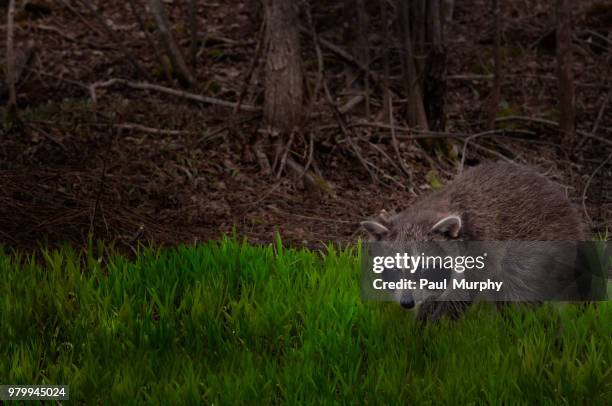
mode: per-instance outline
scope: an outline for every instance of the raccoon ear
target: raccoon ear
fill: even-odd
[[[462,222],[460,217],[456,215],[450,215],[438,221],[432,228],[431,231],[436,232],[442,234],[446,234],[453,238],[457,238],[462,227]]]
[[[382,209],[376,218],[382,222],[380,223],[389,223],[391,219],[391,214],[384,209]]]
[[[360,223],[361,225],[371,237],[377,240],[381,240],[385,235],[389,233],[389,229],[385,226],[379,222],[370,220],[368,221],[364,221]]]

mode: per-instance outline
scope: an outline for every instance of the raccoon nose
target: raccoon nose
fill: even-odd
[[[400,304],[403,308],[408,309],[412,309],[415,305],[415,303],[413,299],[402,299],[400,302]]]

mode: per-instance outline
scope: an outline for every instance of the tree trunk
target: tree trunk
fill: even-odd
[[[191,86],[195,85],[195,80],[192,76],[186,64],[182,54],[173,37],[161,0],[149,0],[151,11],[156,21],[157,27],[171,63],[174,71],[179,80],[185,84]]]
[[[444,112],[446,93],[447,57],[443,38],[442,17],[440,5],[440,0],[430,0],[428,4],[429,7],[427,11],[429,24],[428,25],[428,46],[426,50],[427,54],[425,71],[423,72],[424,80],[423,86],[424,88],[423,101],[426,115],[428,120],[429,129],[433,131],[445,131],[445,116]]]
[[[420,36],[412,27],[409,6],[406,1],[399,0],[400,21],[402,40],[403,56],[404,84],[406,89],[408,102],[407,109],[407,119],[410,126],[419,127],[424,130],[428,130],[429,128],[427,117],[425,111],[418,72],[415,52],[412,38]]]
[[[572,67],[572,37],[573,32],[571,10],[572,0],[557,0],[556,4],[557,24],[556,38],[557,40],[557,69],[559,89],[560,134],[562,138],[562,143],[567,146],[574,142],[575,118],[574,81]]]
[[[8,108],[8,114],[7,121],[11,122],[15,120],[17,116],[15,81],[15,66],[14,43],[14,22],[15,0],[10,0],[8,7],[7,20],[6,59],[6,80],[9,93]]]
[[[490,102],[489,109],[488,126],[491,130],[495,128],[495,121],[501,97],[501,69],[502,65],[501,58],[501,30],[500,23],[501,25],[500,12],[500,0],[493,0],[492,8],[494,16],[493,20],[494,28],[494,48],[493,52],[494,60],[494,76],[493,87],[489,101]]]
[[[385,121],[389,120],[387,124],[392,125],[390,114],[392,109],[391,105],[391,96],[389,88],[390,79],[389,52],[389,45],[383,45],[383,67],[384,71],[383,82],[383,116]],[[388,25],[387,5],[385,0],[379,0],[379,3],[382,23],[382,36],[383,44],[390,44],[390,39]]]
[[[265,92],[264,115],[266,122],[273,128],[283,132],[289,132],[298,124],[301,118],[303,86],[299,37],[296,6],[293,0],[264,0],[264,16],[266,25],[265,40],[267,52],[265,71]]]

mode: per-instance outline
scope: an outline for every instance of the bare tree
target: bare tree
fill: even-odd
[[[303,84],[298,25],[296,3],[292,0],[264,0],[265,38],[267,53],[265,69],[265,94],[264,115],[267,122],[270,126],[281,131],[288,132],[299,123],[301,116],[303,93]]]
[[[447,64],[446,49],[444,38],[444,11],[440,0],[416,0],[410,1],[398,0],[399,20],[403,61],[404,80],[408,102],[406,114],[408,123],[423,130],[445,131],[445,107]],[[426,149],[440,151],[446,155],[450,150],[447,141],[442,139],[435,140],[421,140],[420,142]]]
[[[572,42],[573,30],[572,21],[571,0],[556,0],[557,29],[556,31],[557,49],[557,70],[559,89],[560,134],[565,145],[571,144],[574,140],[575,124],[575,99],[574,80],[572,68],[573,57],[572,56]]]
[[[175,41],[165,12],[161,0],[149,0],[149,4],[157,25],[160,36],[172,65],[173,69],[180,81],[181,81],[185,84],[192,86],[196,83],[187,66],[180,50]]]
[[[417,65],[417,60],[413,43],[413,38],[419,37],[412,28],[410,10],[408,2],[400,0],[398,5],[400,12],[401,39],[403,51],[403,58],[404,80],[408,100],[407,111],[407,119],[410,126],[417,126],[424,130],[428,130],[429,126],[424,107],[422,94]]]

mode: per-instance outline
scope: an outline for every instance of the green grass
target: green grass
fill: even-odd
[[[612,404],[612,302],[582,307],[571,305],[506,310],[502,315],[484,304],[473,308],[459,321],[418,328],[412,314],[391,303],[361,303],[359,289],[359,253],[352,249],[342,252],[331,249],[325,254],[283,248],[281,244],[264,247],[249,246],[230,239],[217,243],[164,250],[143,250],[133,261],[107,250],[100,258],[77,255],[68,248],[27,257],[16,253],[0,253],[0,384],[70,384],[71,400],[108,404],[160,403],[167,404],[355,403],[360,404]],[[560,320],[564,327],[559,337]]]

